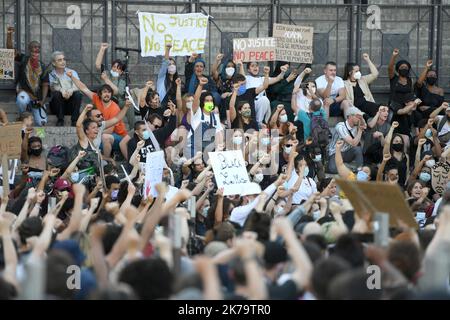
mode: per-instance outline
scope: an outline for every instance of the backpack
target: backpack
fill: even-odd
[[[69,150],[67,147],[60,145],[56,145],[50,149],[47,155],[47,162],[51,165],[55,167],[57,167],[63,170],[65,170],[69,165]]]
[[[320,115],[310,115],[311,121],[311,136],[313,140],[313,144],[317,145],[321,147],[325,147],[329,144],[331,136],[331,132],[327,121]]]

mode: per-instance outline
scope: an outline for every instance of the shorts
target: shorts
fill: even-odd
[[[344,115],[341,109],[341,102],[336,102],[331,105],[330,106],[330,116],[332,117],[336,117]]]
[[[119,145],[123,138],[123,137],[113,132],[112,135],[114,139],[113,146],[112,144],[112,149],[113,151],[117,151],[120,150],[120,146]],[[101,143],[99,148],[102,152],[103,150],[103,143]]]

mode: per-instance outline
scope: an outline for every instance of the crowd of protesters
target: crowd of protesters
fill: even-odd
[[[198,53],[186,58],[183,77],[177,71],[179,60],[170,56],[169,43],[157,78],[148,80],[132,99],[126,92],[126,64],[118,59],[108,68],[101,63],[109,44],[102,44],[95,63],[104,84],[96,91],[83,83],[75,70],[67,68],[63,51],[52,53],[50,69],[42,62],[39,42],[32,41],[26,54],[17,53],[17,105],[23,125],[19,174],[7,193],[3,190],[0,209],[0,299],[28,298],[53,299],[401,299],[449,297],[450,251],[450,108],[437,84],[438,72],[430,59],[417,79],[412,79],[410,62],[398,59],[399,49],[393,51],[388,70],[390,93],[388,105],[377,103],[369,87],[380,73],[367,54],[362,56],[371,73],[363,75],[359,65],[347,62],[342,79],[338,76],[336,62],[326,62],[322,75],[313,80],[311,65],[294,66],[288,62],[277,62],[273,71],[260,63],[226,60],[223,54],[218,54],[208,73],[207,63]],[[417,224],[417,229],[400,220],[390,228],[387,247],[376,246],[374,239],[377,226],[370,211],[357,212],[337,184],[335,178],[353,181],[384,182],[400,188]],[[208,151],[242,150],[250,180],[261,186],[260,194],[224,196],[224,189],[217,187]],[[57,115],[57,126],[64,126],[64,115],[70,115],[79,141],[74,145],[53,146],[46,151],[34,128],[46,124],[46,112]],[[146,159],[149,153],[164,150],[166,164],[161,182],[155,186],[159,196],[153,197],[144,191]],[[381,271],[380,286],[373,288],[368,285],[369,265],[377,265]],[[69,286],[72,266],[79,269],[79,285]],[[0,109],[0,123],[7,126],[9,116]],[[9,28],[7,45],[11,49],[14,29]],[[331,116],[343,119],[334,126],[329,125]]]

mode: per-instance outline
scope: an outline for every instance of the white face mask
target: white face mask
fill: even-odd
[[[188,109],[192,109],[193,103],[192,101],[188,101],[187,103],[186,101],[186,108]]]
[[[176,73],[177,67],[176,69],[176,65],[169,65],[168,68],[168,73],[172,75]]]
[[[231,67],[229,67],[225,69],[225,72],[228,77],[232,77],[233,76],[235,72],[235,68]]]
[[[290,154],[292,149],[292,147],[284,147],[284,151],[286,154]]]
[[[322,156],[323,155],[319,154],[318,155],[317,154],[313,160],[315,162],[321,162],[322,160]]]
[[[241,145],[242,143],[242,136],[235,136],[237,137],[233,137],[233,143],[237,145]]]
[[[354,79],[357,80],[361,79],[362,75],[360,71],[357,71],[354,75]]]
[[[115,78],[119,77],[119,73],[115,71],[112,71],[111,69],[110,73],[113,78]]]
[[[432,168],[435,164],[435,160],[433,159],[426,161],[425,165],[430,168]]]
[[[282,123],[286,123],[288,120],[288,118],[286,114],[283,114],[285,115],[281,115],[279,118],[279,121]]]
[[[264,179],[264,175],[262,173],[258,173],[256,174],[255,175],[253,181],[253,182],[258,183],[259,183]]]

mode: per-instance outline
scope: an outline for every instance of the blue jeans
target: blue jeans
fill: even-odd
[[[39,127],[45,125],[47,122],[47,113],[41,108],[35,108],[31,106],[32,102],[33,102],[30,97],[25,91],[21,91],[17,96],[16,101],[16,103],[19,109],[19,113],[21,114],[26,111],[32,112],[35,124],[35,125]]]

